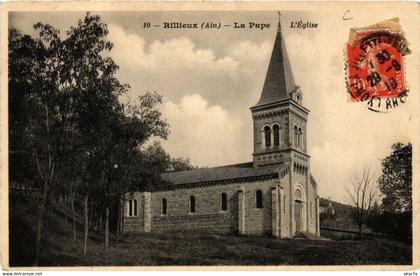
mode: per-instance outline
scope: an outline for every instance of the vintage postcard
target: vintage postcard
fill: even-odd
[[[6,3],[2,5],[1,54],[1,178],[1,261],[4,270],[73,269],[102,268],[145,270],[153,269],[236,270],[391,270],[414,271],[419,268],[419,99],[419,6],[415,2],[201,3],[74,2],[70,3]]]

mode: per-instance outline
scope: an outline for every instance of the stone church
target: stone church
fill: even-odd
[[[309,110],[302,105],[302,93],[295,83],[286,50],[284,39],[279,25],[266,77],[260,99],[252,108],[254,150],[251,162],[211,168],[162,173],[161,178],[165,184],[156,186],[147,191],[128,193],[125,199],[124,232],[196,231],[206,231],[222,233],[236,233],[244,235],[270,235],[283,238],[292,237],[298,232],[309,232],[319,236],[319,200],[317,192],[317,184],[310,172],[310,157],[307,153],[307,122]]]

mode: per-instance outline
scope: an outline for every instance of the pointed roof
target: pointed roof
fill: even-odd
[[[266,104],[289,98],[290,98],[289,93],[296,87],[294,80],[283,37],[281,30],[280,21],[280,15],[279,20],[278,29],[272,53],[266,77],[261,96],[257,106]]]

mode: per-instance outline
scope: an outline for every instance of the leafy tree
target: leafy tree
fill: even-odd
[[[162,184],[162,181],[160,177],[160,174],[166,171],[170,165],[171,159],[169,155],[164,150],[159,142],[155,141],[150,145],[145,148],[143,152],[143,157],[140,164],[140,169],[139,174],[138,183],[142,185],[137,187],[137,190],[143,190],[149,188],[153,186]]]
[[[412,211],[400,212],[396,213],[381,209],[375,212],[372,212],[367,225],[377,233],[384,235],[389,238],[395,239],[406,243],[408,244],[412,243]]]
[[[10,71],[9,80],[10,94],[14,94],[11,98],[11,108],[17,108],[16,116],[11,118],[10,122],[12,131],[11,135],[15,135],[20,144],[24,141],[25,145],[17,146],[17,156],[30,153],[30,162],[20,161],[12,164],[11,171],[15,172],[22,168],[19,164],[27,164],[35,167],[41,195],[36,226],[36,243],[34,264],[38,265],[45,211],[50,202],[51,196],[54,192],[57,184],[56,173],[60,160],[66,153],[66,146],[69,142],[66,132],[71,127],[71,123],[68,119],[67,109],[66,105],[68,94],[63,93],[60,80],[56,76],[62,68],[58,61],[60,40],[58,31],[47,25],[36,25],[35,29],[41,29],[38,39],[34,40],[27,36],[23,36],[14,30],[10,31],[9,55],[10,61],[9,65]],[[19,97],[23,97],[21,108],[26,106],[27,110],[19,109],[17,102]],[[30,112],[30,118],[22,116],[22,112]]]
[[[163,163],[149,163],[157,157],[144,155],[141,150],[141,146],[145,144],[151,136],[166,138],[168,134],[168,125],[161,117],[161,113],[156,106],[162,103],[162,97],[156,93],[146,93],[138,98],[137,102],[124,106],[124,114],[120,118],[113,134],[114,140],[113,152],[109,155],[114,167],[114,174],[111,178],[118,181],[111,181],[110,200],[116,204],[117,208],[116,239],[118,239],[118,235],[122,228],[122,204],[125,194],[130,191],[145,188],[143,187],[136,187],[137,182],[141,185],[147,185],[144,179],[147,174],[159,168],[164,164],[166,159],[160,160]],[[142,163],[147,169],[143,170]]]
[[[36,98],[35,96],[37,91],[35,85],[38,81],[35,71],[40,62],[38,57],[43,51],[41,46],[29,36],[20,34],[17,30],[10,30],[9,35],[9,97],[9,114],[9,168],[10,184],[17,186],[23,185],[24,182],[27,188],[29,184],[36,185],[34,176],[37,175],[36,166],[32,157],[32,150],[30,146],[32,118],[40,116]]]
[[[379,179],[379,187],[383,195],[382,205],[378,207],[376,212],[372,213],[369,220],[369,226],[377,232],[406,243],[412,243],[412,154],[412,146],[410,143],[406,145],[399,143],[392,145],[392,151],[389,156],[382,160],[382,174]]]
[[[174,171],[177,171],[192,170],[199,168],[190,164],[190,160],[187,158],[177,157],[179,158],[172,158],[171,160],[171,164]]]
[[[379,180],[379,186],[381,191],[384,196],[383,201],[383,205],[386,210],[393,212],[412,211],[412,147],[411,143],[404,145],[400,143],[397,143],[392,146],[392,151],[389,156],[382,160],[382,174]]]
[[[127,93],[129,86],[122,83],[115,77],[118,67],[107,53],[112,50],[112,44],[107,40],[108,28],[99,18],[88,13],[83,20],[68,30],[65,37],[61,36],[59,30],[47,24],[38,23],[34,26],[38,33],[37,39],[21,34],[15,30],[9,31],[9,64],[10,148],[11,182],[31,183],[39,188],[42,196],[39,204],[34,265],[38,265],[42,241],[45,210],[59,194],[66,193],[70,196],[73,215],[73,231],[75,240],[75,205],[74,198],[83,198],[83,207],[85,222],[83,251],[86,255],[89,225],[95,218],[101,221],[105,211],[105,246],[108,247],[110,208],[117,206],[117,235],[121,230],[121,202],[125,193],[131,190],[142,189],[159,181],[158,175],[165,170],[170,158],[159,146],[141,147],[153,136],[166,138],[168,134],[168,124],[161,118],[161,114],[157,107],[162,101],[162,97],[156,93],[146,93],[131,104],[125,105],[119,101],[120,96]]]

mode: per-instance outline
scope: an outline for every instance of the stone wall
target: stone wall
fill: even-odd
[[[189,231],[202,231],[222,233],[240,233],[239,225],[243,218],[243,230],[240,234],[259,235],[264,234],[278,236],[282,238],[293,236],[295,231],[293,212],[294,188],[290,183],[305,183],[307,176],[294,174],[289,167],[283,167],[279,174],[279,178],[254,181],[188,188],[178,189],[167,191],[157,191],[150,193],[143,193],[137,192],[126,195],[126,200],[137,199],[137,216],[128,217],[128,207],[126,203],[125,221],[124,232],[142,232]],[[307,214],[307,228],[309,232],[316,233],[315,191],[313,186],[309,184],[306,198]],[[263,209],[256,208],[256,190],[261,190],[263,195]],[[222,212],[221,205],[221,193],[227,193],[227,210]],[[195,212],[190,214],[189,201],[190,196],[195,196]],[[239,210],[239,191],[243,192],[243,210]],[[167,213],[162,215],[162,199],[166,199],[167,205]],[[150,197],[150,203],[144,200]],[[310,209],[312,201],[312,217]],[[150,217],[150,223],[146,222]]]
[[[260,181],[248,182],[184,189],[169,191],[154,192],[152,195],[152,231],[194,230],[203,230],[211,232],[234,233],[238,233],[238,191],[243,189],[245,196],[245,234],[254,234],[271,233],[271,186],[275,184],[275,179]],[[255,206],[255,192],[260,189],[263,193],[263,208],[258,210]],[[221,197],[222,193],[226,193],[228,203],[226,212],[221,210]],[[189,200],[190,196],[195,196],[195,213],[189,213]],[[161,215],[161,202],[164,197],[167,201],[167,215]]]
[[[151,219],[151,231],[163,232],[166,231],[202,230],[211,232],[226,233],[238,233],[238,191],[243,189],[245,204],[245,234],[271,234],[272,230],[272,204],[271,191],[273,186],[277,185],[278,179],[260,180],[259,181],[217,185],[213,186],[178,189],[170,191],[158,191],[151,193],[151,201],[150,205]],[[128,211],[126,206],[124,231],[129,232],[140,232],[144,231],[144,220],[142,216],[144,212],[144,193],[137,192],[125,198],[138,200],[138,217],[128,217]],[[263,209],[256,209],[256,190],[261,190],[263,194]],[[226,211],[221,211],[221,193],[227,193],[228,207]],[[189,200],[190,196],[195,196],[195,213],[189,213]],[[167,202],[167,215],[162,214],[162,209],[161,202],[164,197]]]
[[[138,192],[134,192],[132,193],[126,194],[125,199],[124,220],[124,232],[139,232],[139,231],[143,232],[144,230],[144,197],[143,193]],[[128,200],[135,200],[133,199],[137,200],[137,216],[129,216],[128,203],[127,205]]]

